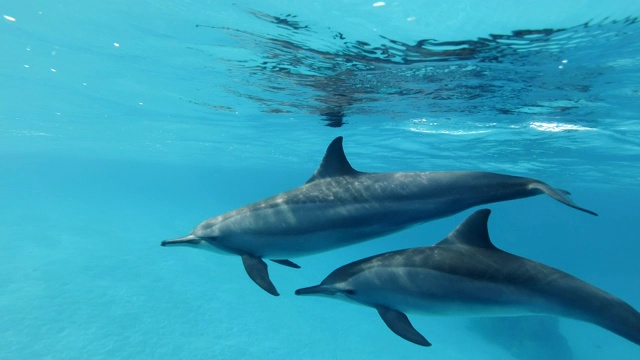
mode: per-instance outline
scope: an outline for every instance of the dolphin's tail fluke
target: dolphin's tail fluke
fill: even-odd
[[[548,195],[558,201],[568,206],[595,216],[598,216],[598,214],[590,210],[581,207],[574,203],[569,197],[570,193],[564,190],[554,188],[543,182],[539,181],[534,181],[529,185],[530,189],[536,189]]]

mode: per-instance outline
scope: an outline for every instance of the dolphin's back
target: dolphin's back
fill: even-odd
[[[640,345],[640,312],[624,301],[590,284],[562,271],[536,262],[503,252],[505,256],[514,258],[521,264],[520,269],[504,269],[514,286],[519,282],[542,299],[547,299],[548,305],[558,307],[555,314],[596,324],[633,342]]]
[[[596,324],[633,342],[640,345],[640,313],[625,301],[569,274],[549,266],[496,249],[467,249],[460,247],[451,249],[440,249],[441,254],[436,257],[432,255],[424,257],[424,260],[431,262],[430,266],[456,275],[521,289],[523,293],[529,293],[531,297],[539,299],[532,301],[531,313],[545,313],[564,316]],[[448,256],[443,254],[443,250],[459,252],[450,256],[457,259],[466,259],[462,266],[459,261],[446,261]]]
[[[595,309],[599,314],[593,322],[639,345],[640,345],[640,314],[633,307],[621,300],[611,296],[612,300],[604,304],[596,304]]]
[[[573,277],[573,281],[568,281],[557,287],[556,292],[561,291],[559,300],[564,306],[566,312],[565,316],[571,317],[596,324],[633,342],[640,345],[640,313],[630,305],[624,301],[594,286]]]
[[[350,235],[354,242],[382,236],[421,223],[453,215],[474,206],[535,196],[544,193],[569,206],[593,214],[572,202],[566,191],[556,189],[536,179],[485,172],[467,171],[437,172],[356,173],[347,175],[313,179],[305,185],[207,220],[199,226],[203,232],[208,227],[218,227],[220,233],[245,234],[308,235],[330,228],[364,228],[364,233],[359,235],[355,232]]]

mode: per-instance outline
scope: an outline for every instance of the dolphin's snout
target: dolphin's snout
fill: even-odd
[[[199,244],[201,240],[197,237],[191,234],[184,237],[173,239],[165,240],[161,242],[161,246],[186,245],[195,245]]]
[[[299,296],[310,295],[334,295],[340,291],[332,287],[320,284],[320,285],[313,286],[305,288],[298,289],[295,291],[295,295],[301,295]]]
[[[313,295],[318,294],[316,293],[318,292],[309,290],[309,288],[302,288],[304,289],[299,289],[295,290],[295,295]]]

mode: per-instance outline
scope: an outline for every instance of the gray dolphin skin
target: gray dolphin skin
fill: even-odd
[[[487,225],[490,209],[477,210],[443,240],[433,246],[408,249],[381,254],[350,263],[335,270],[318,285],[297,290],[295,295],[323,295],[353,301],[376,309],[384,322],[394,333],[411,342],[424,346],[432,345],[410,323],[404,312],[414,312],[436,315],[489,316],[508,316],[540,314],[561,316],[593,323],[640,345],[640,313],[624,301],[566,273],[548,266],[499,250],[490,241]]]
[[[463,171],[451,172],[415,172],[369,173],[354,170],[346,158],[342,144],[342,137],[338,137],[331,142],[319,167],[311,178],[302,186],[204,221],[185,237],[162,241],[161,246],[183,245],[241,256],[246,271],[251,279],[268,293],[278,296],[278,292],[270,279],[264,257],[282,265],[299,268],[296,264],[286,259],[330,250],[386,235],[414,225],[445,217],[479,205],[546,194],[564,204],[593,215],[597,214],[572,203],[568,192],[554,188],[538,180],[486,172]]]

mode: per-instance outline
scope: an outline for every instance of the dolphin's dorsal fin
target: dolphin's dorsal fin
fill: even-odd
[[[343,149],[342,140],[343,142],[343,137],[339,136],[330,143],[320,165],[314,174],[306,183],[310,183],[317,180],[332,177],[341,176],[356,175],[360,173],[352,167],[347,159]]]
[[[462,245],[494,250],[497,249],[492,243],[489,236],[487,224],[491,210],[487,209],[482,209],[475,212],[466,219],[443,240],[436,244],[440,246],[458,246]]]

